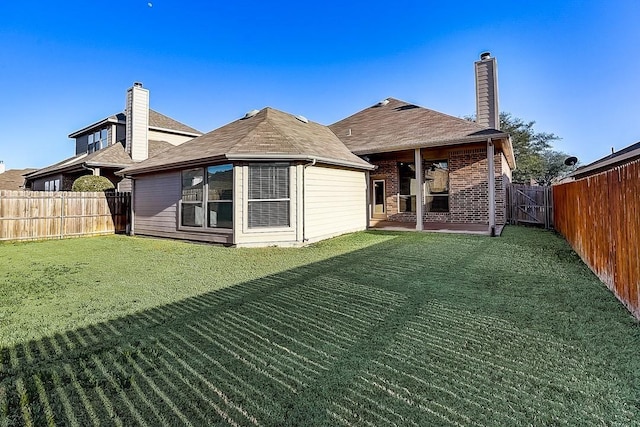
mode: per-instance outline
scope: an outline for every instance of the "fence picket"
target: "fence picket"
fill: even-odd
[[[14,191],[0,190],[0,241],[48,239],[127,232],[131,195],[124,192],[54,192]]]
[[[640,248],[638,232],[640,228],[640,159],[628,164],[576,181],[559,185],[554,187],[554,220],[556,230],[562,234],[584,261],[636,318],[640,319],[640,259],[638,255]]]

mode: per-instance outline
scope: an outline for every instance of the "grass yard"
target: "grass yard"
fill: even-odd
[[[507,227],[502,238],[402,232],[362,232],[299,249],[234,249],[169,241],[118,236],[0,245],[0,426],[29,425],[289,425],[294,426],[361,425],[380,426],[481,425],[640,425],[640,327],[559,236],[541,230]]]

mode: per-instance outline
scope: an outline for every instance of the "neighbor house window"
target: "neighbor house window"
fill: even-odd
[[[87,152],[91,153],[107,147],[108,145],[108,131],[106,128],[92,133],[88,137],[88,141]]]
[[[45,181],[44,185],[45,187],[45,191],[60,191],[60,179],[53,179],[55,180],[51,180]]]
[[[233,228],[233,166],[229,164],[190,169],[182,172],[182,195],[180,203],[180,225],[184,227],[215,228]]]
[[[449,175],[448,162],[444,160],[430,162],[426,166],[425,172],[426,202],[426,212],[449,212]]]
[[[290,227],[290,205],[289,164],[251,164],[248,169],[248,228],[257,228]]]
[[[416,212],[416,199],[417,189],[415,168],[415,164],[412,162],[400,162],[398,165],[399,187],[398,202],[399,203],[398,210],[400,212]]]

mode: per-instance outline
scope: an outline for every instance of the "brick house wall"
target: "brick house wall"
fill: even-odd
[[[476,224],[488,224],[488,184],[487,180],[488,164],[486,147],[452,150],[448,152],[447,158],[449,167],[449,212],[424,212],[423,217],[425,222],[465,223]],[[399,189],[398,158],[391,156],[373,161],[378,167],[371,175],[372,179],[385,178],[386,211],[388,220],[402,222],[416,222],[415,212],[398,212],[397,197]],[[511,172],[503,152],[497,151],[494,158],[495,171],[496,207],[496,225],[506,224],[506,188],[511,179]],[[424,171],[429,161],[423,161]]]

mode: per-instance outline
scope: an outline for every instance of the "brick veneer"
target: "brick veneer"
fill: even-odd
[[[425,222],[440,222],[488,224],[488,184],[487,180],[488,164],[485,147],[471,149],[453,150],[448,153],[450,194],[449,199],[449,212],[444,213],[434,212],[424,212],[423,218]],[[398,212],[397,201],[397,195],[399,186],[398,177],[398,161],[395,157],[374,161],[378,168],[372,175],[373,179],[384,176],[385,180],[387,218],[392,221],[409,222],[415,222],[415,213],[409,212]],[[506,216],[506,186],[510,180],[511,172],[505,158],[501,152],[496,152],[494,159],[495,170],[496,206],[496,224],[500,225],[505,224]],[[427,162],[423,163],[423,171]]]

